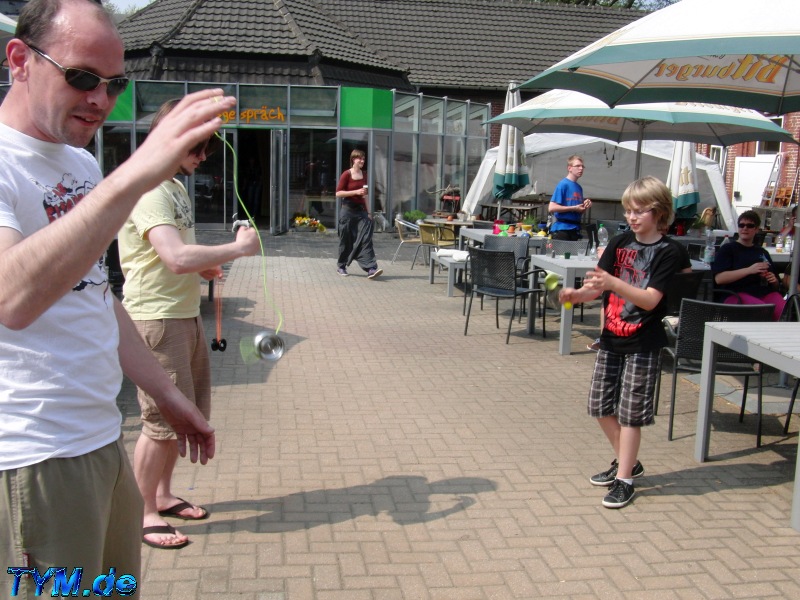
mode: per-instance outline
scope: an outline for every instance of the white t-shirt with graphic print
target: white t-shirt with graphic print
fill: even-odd
[[[114,310],[114,298],[107,280],[102,257],[74,287],[27,328],[16,332],[0,325],[0,471],[40,463],[48,458],[80,456],[115,441],[120,436],[121,416],[115,402],[123,380],[118,356],[119,332]],[[94,158],[84,150],[34,139],[0,123],[0,227],[11,227],[27,238],[69,212],[101,179],[102,175]]]

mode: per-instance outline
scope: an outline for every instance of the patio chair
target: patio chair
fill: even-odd
[[[490,250],[495,250],[510,251],[514,252],[517,270],[522,271],[526,270],[529,259],[529,249],[528,238],[524,237],[516,237],[493,235],[487,235],[484,241],[483,248]]]
[[[415,245],[416,249],[411,265],[412,271],[416,261],[417,257],[421,248],[421,239],[419,233],[419,226],[396,216],[395,221],[395,226],[400,242],[395,252],[391,263],[394,264],[400,250],[404,244]]]
[[[426,254],[426,264],[430,257],[431,250],[438,250],[444,248],[455,248],[457,243],[452,229],[433,224],[421,223],[418,225],[421,241],[421,247]]]
[[[496,298],[496,326],[499,330],[499,305],[500,299],[512,299],[512,309],[509,321],[506,342],[509,343],[511,327],[516,311],[517,298],[524,298],[532,294],[540,295],[543,291],[540,289],[517,286],[517,280],[516,257],[512,251],[497,251],[474,247],[469,247],[470,298],[467,309],[464,335],[467,336],[472,303],[476,294]],[[528,318],[535,319],[535,310]],[[528,272],[521,275],[527,276]]]
[[[472,221],[473,225],[473,228],[478,229],[493,229],[494,225],[494,221],[490,221],[478,220],[477,219]]]
[[[772,320],[774,305],[732,305],[701,301],[683,298],[679,314],[679,322],[675,338],[675,345],[665,347],[661,352],[671,357],[673,365],[668,432],[668,440],[673,440],[673,425],[675,410],[676,389],[678,372],[701,373],[705,322],[767,322]],[[728,349],[718,348],[715,374],[740,376],[744,377],[741,414],[743,415],[750,377],[755,377],[758,381],[758,391],[757,412],[758,416],[757,435],[757,447],[761,446],[762,404],[762,377],[764,366],[741,354]],[[661,380],[661,371],[659,370],[656,385],[654,404],[654,411],[657,412]]]

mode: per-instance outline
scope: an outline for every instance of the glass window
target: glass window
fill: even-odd
[[[393,140],[391,197],[393,204],[393,215],[401,214],[416,208],[415,166],[417,162],[417,138],[416,134],[394,132]]]
[[[761,142],[758,142],[757,149],[757,154],[776,154],[780,152],[780,142],[772,141],[765,141]],[[771,118],[771,121],[780,127],[783,127],[783,118],[781,117]]]
[[[372,189],[371,198],[373,205],[373,211],[382,211],[388,220],[390,206],[387,206],[387,197],[389,174],[389,158],[390,136],[388,132],[376,131],[373,134],[373,153],[374,157],[372,163]]]
[[[336,127],[338,123],[338,88],[327,88],[298,86],[291,86],[290,117],[292,126],[325,126]]]
[[[432,214],[438,207],[438,197],[442,188],[441,172],[442,158],[442,140],[440,136],[420,134],[419,138],[420,151],[419,158],[417,208],[427,214]]]
[[[489,106],[485,105],[470,105],[470,109],[468,129],[468,135],[482,137],[487,137],[487,125],[483,124],[489,119]]]
[[[419,119],[420,96],[397,93],[395,95],[394,122],[394,131],[417,132]]]
[[[102,128],[103,139],[102,146],[103,150],[102,157],[102,169],[104,176],[108,175],[122,163],[130,157],[131,153],[131,144],[132,130],[130,125],[107,125]]]
[[[287,118],[288,110],[288,86],[240,85],[239,94],[239,107],[238,124],[250,127],[271,126],[284,126],[288,124]]]
[[[444,139],[444,168],[443,187],[448,187],[455,188],[461,193],[462,197],[465,192],[465,150],[463,137],[447,136]],[[452,212],[456,212],[460,207],[460,203],[457,207],[451,204]]]
[[[723,165],[725,153],[723,146],[711,145],[710,148],[710,158],[718,163],[722,167]]]
[[[329,130],[292,130],[289,143],[289,196],[290,200],[289,211],[290,218],[300,213],[318,219],[327,227],[336,228],[336,201],[335,190],[339,175],[336,171],[336,144],[335,133]]]
[[[137,122],[137,126],[141,124],[147,129],[154,113],[160,108],[163,103],[171,99],[184,97],[186,88],[185,83],[167,82],[136,82],[135,110]]]
[[[443,122],[444,100],[439,98],[429,97],[423,97],[422,102],[420,131],[426,133],[443,133]]]
[[[446,134],[453,135],[464,135],[466,131],[467,115],[467,103],[451,100],[447,100],[447,105]]]
[[[477,174],[487,149],[487,141],[484,139],[471,138],[467,140],[467,171],[466,178],[467,188],[474,181]],[[462,200],[466,195],[466,189],[462,189]]]

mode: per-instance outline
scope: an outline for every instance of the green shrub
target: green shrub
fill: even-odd
[[[426,218],[428,216],[423,211],[417,210],[412,210],[404,213],[403,216],[404,220],[408,221],[415,224],[418,220]]]

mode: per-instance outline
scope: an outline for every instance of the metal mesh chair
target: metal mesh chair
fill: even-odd
[[[563,256],[566,252],[570,252],[572,256],[588,255],[592,243],[588,240],[569,241],[565,240],[548,240],[545,245],[547,254],[550,255],[554,251],[556,256]]]
[[[541,289],[522,287],[517,284],[518,274],[516,267],[516,259],[514,253],[510,251],[497,251],[474,247],[469,247],[469,274],[471,282],[470,289],[470,297],[467,309],[464,335],[467,335],[473,299],[476,294],[496,298],[496,326],[499,330],[499,299],[512,299],[512,309],[509,321],[506,342],[508,344],[510,337],[511,326],[515,316],[517,298],[524,298],[532,294],[539,295],[543,293]],[[535,319],[535,309],[528,318]],[[530,273],[522,273],[521,276],[527,277]]]
[[[516,237],[493,235],[487,235],[484,240],[483,249],[492,250],[510,251],[514,252],[517,270],[521,271],[526,269],[529,258],[529,249],[528,238],[524,237]]]
[[[415,245],[416,249],[411,266],[412,271],[416,261],[417,257],[421,248],[421,239],[419,233],[419,226],[408,221],[399,218],[395,218],[395,226],[400,242],[390,263],[394,264],[400,250],[404,244]]]
[[[674,347],[665,347],[661,352],[670,356],[673,362],[670,410],[668,432],[668,440],[672,440],[676,393],[677,375],[678,371],[696,373],[701,372],[703,349],[704,327],[706,322],[771,322],[774,309],[774,305],[732,305],[708,302],[683,298],[679,314],[679,323]],[[758,381],[758,392],[757,411],[758,415],[757,438],[757,447],[761,446],[762,404],[762,380],[763,364],[756,368],[756,364],[752,359],[731,350],[719,348],[715,374],[743,376],[744,380],[740,421],[743,415],[750,377],[756,377]],[[659,369],[654,404],[656,413],[660,391],[661,373]]]

